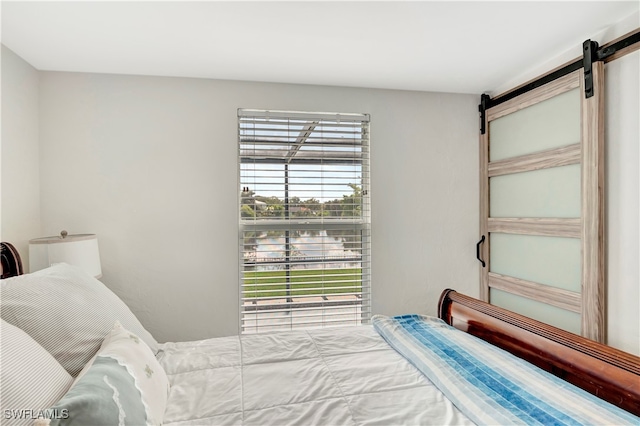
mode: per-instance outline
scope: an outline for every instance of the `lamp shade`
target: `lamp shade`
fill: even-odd
[[[29,258],[30,272],[46,268],[56,263],[66,263],[80,267],[96,278],[100,278],[102,275],[99,251],[97,237],[95,234],[83,234],[67,235],[66,231],[62,231],[60,236],[46,237],[33,239],[29,241]]]

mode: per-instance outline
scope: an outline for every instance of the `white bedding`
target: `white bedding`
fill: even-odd
[[[429,380],[385,342],[371,326],[354,327],[227,337],[199,341],[161,344],[158,357],[170,380],[171,388],[164,420],[165,425],[210,425],[229,424],[258,425],[319,425],[472,424]]]

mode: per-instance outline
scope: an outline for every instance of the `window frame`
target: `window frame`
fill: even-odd
[[[361,274],[360,278],[361,288],[359,324],[367,324],[371,316],[371,233],[369,157],[369,126],[370,118],[368,114],[327,113],[244,109],[238,109],[238,172],[239,276],[238,280],[239,290],[239,333],[243,334],[249,332],[253,328],[265,328],[258,325],[254,327],[245,327],[245,315],[252,310],[244,309],[243,282],[246,262],[244,260],[245,247],[244,238],[245,232],[260,232],[277,231],[286,232],[287,253],[291,244],[288,237],[290,231],[303,232],[311,230],[359,232]],[[243,160],[242,118],[269,120],[311,120],[322,123],[331,122],[343,123],[358,122],[362,133],[358,138],[361,145],[360,160],[360,180],[353,185],[360,187],[361,210],[359,217],[290,217],[288,196],[285,196],[286,217],[269,219],[259,219],[242,217],[245,184],[242,176],[243,170]],[[288,290],[285,304],[291,313],[296,307]],[[315,324],[321,327],[332,325],[324,317]],[[287,256],[287,272],[291,267],[291,259]],[[287,177],[282,187],[289,186]],[[294,327],[296,328],[314,328],[312,324],[308,327]],[[267,164],[268,159],[262,159]],[[324,308],[324,304],[318,308]],[[287,273],[287,284],[289,279]]]

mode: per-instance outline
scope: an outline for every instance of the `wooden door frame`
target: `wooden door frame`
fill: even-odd
[[[594,96],[588,98],[584,97],[584,71],[581,69],[486,110],[484,127],[487,131],[480,135],[479,165],[480,175],[480,234],[486,237],[478,252],[487,265],[480,268],[480,299],[489,302],[490,288],[494,288],[581,314],[581,334],[585,337],[601,342],[605,341],[604,191],[604,62],[595,62],[593,66]],[[490,122],[496,119],[549,99],[580,87],[581,95],[581,139],[579,143],[493,162],[489,161]],[[560,166],[581,163],[581,218],[489,218],[489,177]],[[581,293],[574,292],[490,272],[490,236],[492,232],[577,238],[581,239]]]

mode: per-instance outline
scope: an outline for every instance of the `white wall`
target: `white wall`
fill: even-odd
[[[160,340],[183,340],[237,333],[236,107],[367,112],[372,113],[373,312],[391,314],[416,311],[433,314],[441,288],[449,287],[477,296],[477,266],[472,250],[477,238],[477,100],[476,96],[202,80],[38,72],[3,45],[2,50],[2,209],[0,239],[16,243],[28,268],[27,240],[36,236],[57,234],[63,227],[73,233],[96,232],[100,236],[105,283],[123,297]],[[608,344],[633,353],[640,353],[639,200],[639,52],[607,64],[607,162]],[[412,208],[397,208],[409,202]]]
[[[1,200],[2,212],[0,224],[0,241],[10,241],[22,255],[24,267],[28,271],[28,240],[41,236],[40,214],[39,163],[39,144],[38,133],[39,125],[38,106],[39,98],[38,94],[39,74],[34,68],[2,44],[1,48],[2,94],[2,105],[1,186]]]
[[[371,113],[371,188],[372,200],[373,312],[389,314],[416,312],[435,314],[438,295],[447,286],[476,297],[478,292],[478,269],[474,248],[478,235],[477,96],[412,92],[254,83],[192,79],[44,72],[40,74],[41,199],[44,235],[56,234],[63,228],[72,233],[98,233],[103,265],[103,281],[125,300],[157,340],[189,340],[238,333],[238,257],[237,108],[246,108]]]
[[[605,67],[606,107],[605,115],[606,123],[606,198],[607,274],[608,344],[640,356],[640,271],[639,267],[640,251],[639,247],[640,235],[639,225],[640,215],[639,201],[640,185],[640,149],[640,50],[609,63]]]

